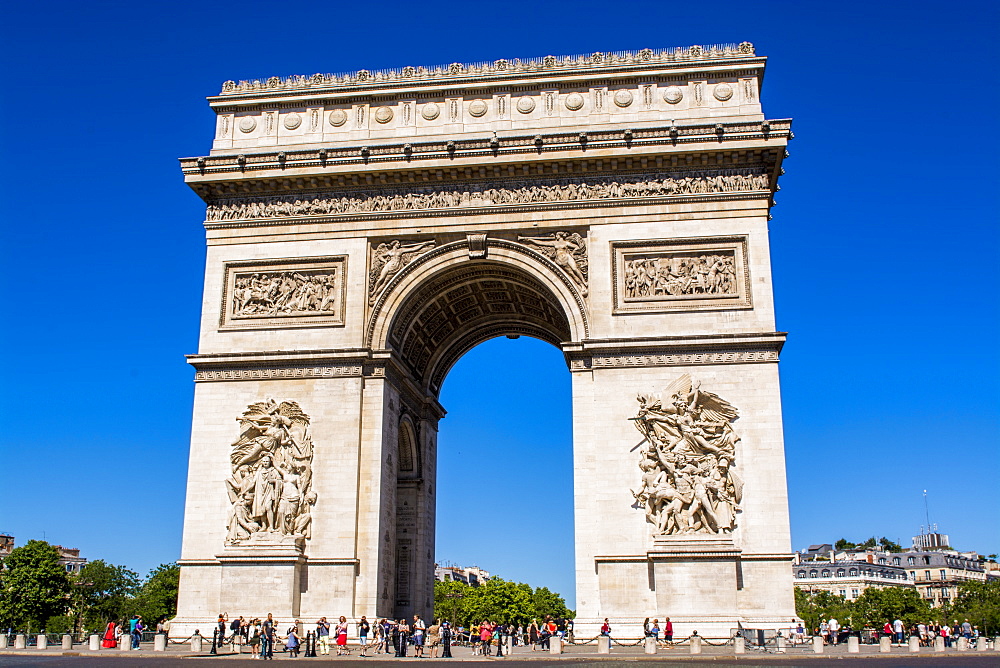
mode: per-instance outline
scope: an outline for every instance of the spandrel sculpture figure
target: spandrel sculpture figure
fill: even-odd
[[[734,469],[736,446],[740,439],[730,423],[738,418],[738,410],[716,394],[701,389],[700,384],[685,374],[668,386],[659,397],[644,395],[637,396],[640,409],[633,422],[646,441],[639,467],[642,473],[640,490],[632,492],[638,506],[644,508],[647,521],[654,525],[657,535],[702,533],[728,535],[734,530],[744,485]]]
[[[317,497],[311,489],[313,448],[309,428],[309,418],[294,401],[277,402],[270,399],[250,405],[238,420],[241,425],[241,435],[232,445],[231,459],[232,475],[225,482],[231,506],[226,543],[235,544],[266,534],[311,537],[311,509]]]
[[[421,253],[434,245],[433,241],[402,245],[399,240],[394,240],[387,244],[382,242],[372,253],[372,269],[370,275],[370,304],[374,304],[377,297],[393,277]]]
[[[568,233],[564,231],[558,231],[551,235],[536,237],[519,237],[519,241],[529,244],[547,256],[557,265],[566,272],[579,288],[582,296],[587,296],[587,279],[586,274],[587,262],[586,245],[582,237],[577,233]]]

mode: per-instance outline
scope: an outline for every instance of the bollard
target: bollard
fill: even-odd
[[[655,655],[657,652],[656,639],[652,637],[646,637],[644,643],[644,650],[645,654],[651,654]]]
[[[933,650],[936,652],[941,652],[945,651],[945,646],[944,637],[940,636],[935,636],[933,643]]]
[[[891,648],[892,638],[888,636],[883,636],[879,638],[879,653],[891,653]]]
[[[88,649],[91,651],[98,651],[100,648],[100,636],[96,634],[89,635],[89,640]]]
[[[967,651],[969,648],[969,640],[963,636],[958,637],[957,647],[959,651]]]
[[[988,644],[988,640],[985,636],[981,636],[976,643],[976,650],[982,652],[989,650]]]
[[[690,654],[702,654],[702,638],[696,635],[690,636]]]
[[[196,631],[194,635],[191,638],[190,644],[190,648],[192,652],[201,652],[202,650],[203,639],[199,632]]]
[[[824,650],[824,642],[822,636],[814,636],[813,639],[813,649],[814,653],[818,654],[822,654]]]
[[[746,654],[746,642],[742,635],[737,635],[734,639],[734,654]]]
[[[855,636],[848,636],[847,641],[847,653],[860,653],[860,639]]]
[[[167,635],[160,633],[162,634],[156,634],[154,638],[154,644],[153,651],[165,651],[167,644]]]
[[[121,651],[131,651],[132,647],[131,636],[127,633],[123,633],[118,640],[118,649]]]
[[[785,653],[786,651],[787,643],[786,638],[782,635],[778,635],[776,639],[776,653]]]
[[[611,650],[611,640],[610,636],[602,636],[604,635],[598,637],[598,653],[603,654],[609,654]]]
[[[512,655],[513,643],[513,636],[509,635],[505,637],[504,653],[508,656]]]
[[[550,653],[553,654],[557,654],[557,655],[562,653],[562,646],[561,639],[557,636],[552,636],[550,639]]]
[[[994,651],[1000,651],[1000,636],[996,636],[998,637],[994,638],[993,647]]]
[[[0,633],[0,649],[7,649],[9,644],[9,639],[7,633]]]
[[[15,636],[14,649],[26,649],[26,636],[23,634],[19,634]]]
[[[48,643],[46,634],[38,634],[36,641],[36,648],[40,650],[47,649],[47,645]]]
[[[909,652],[914,653],[918,653],[920,650],[920,643],[919,638],[914,636],[910,636],[908,640],[908,644]]]
[[[72,649],[73,642],[71,634],[63,634],[61,641],[61,648],[65,650]]]

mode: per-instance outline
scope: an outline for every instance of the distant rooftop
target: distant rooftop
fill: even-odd
[[[314,88],[320,89],[360,86],[382,83],[441,81],[458,80],[474,77],[502,78],[546,71],[586,71],[658,64],[679,64],[756,56],[753,44],[748,41],[737,44],[733,43],[632,51],[596,52],[590,54],[570,56],[548,56],[524,59],[517,58],[467,64],[457,63],[435,66],[407,66],[399,69],[363,70],[347,73],[302,75],[224,82],[220,95],[232,95],[257,92],[263,93]]]

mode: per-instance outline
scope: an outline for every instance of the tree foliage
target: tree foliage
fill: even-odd
[[[485,620],[503,623],[524,624],[534,619],[542,619],[547,616],[555,618],[573,618],[574,612],[568,609],[563,598],[545,587],[533,588],[527,584],[508,581],[496,577],[477,586],[454,581],[443,582],[435,580],[434,587],[435,599],[434,616],[466,627]]]
[[[913,623],[934,621],[938,617],[944,618],[940,610],[936,611],[913,589],[896,587],[869,587],[856,599],[852,601],[828,591],[807,592],[797,587],[795,591],[796,611],[810,630],[816,629],[820,622],[835,616],[842,624],[848,624],[854,628],[874,627],[879,629],[887,621],[892,621],[898,618],[908,625]]]
[[[95,560],[84,565],[77,576],[73,579],[73,607],[78,621],[87,629],[98,629],[112,621],[124,619],[131,611],[134,598],[140,588],[140,579],[138,575],[126,567],[110,564],[102,560]]]
[[[172,618],[176,613],[179,585],[180,567],[175,563],[162,564],[151,571],[142,585],[135,600],[133,611],[142,616],[148,626],[160,620]]]
[[[958,589],[958,593],[954,601],[948,609],[946,619],[962,621],[968,619],[971,624],[979,626],[980,632],[990,636],[1000,633],[1000,579],[985,582],[968,581],[961,584]]]
[[[61,615],[68,609],[70,601],[70,580],[63,566],[59,565],[60,553],[51,545],[44,541],[30,540],[23,546],[13,549],[4,560],[0,574],[0,627],[26,628],[41,629],[49,618]]]

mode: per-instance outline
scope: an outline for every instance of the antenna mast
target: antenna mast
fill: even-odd
[[[928,533],[931,533],[931,525],[929,519],[929,509],[928,502],[927,491],[926,488],[923,492],[923,496],[925,508],[925,515],[927,530]]]

